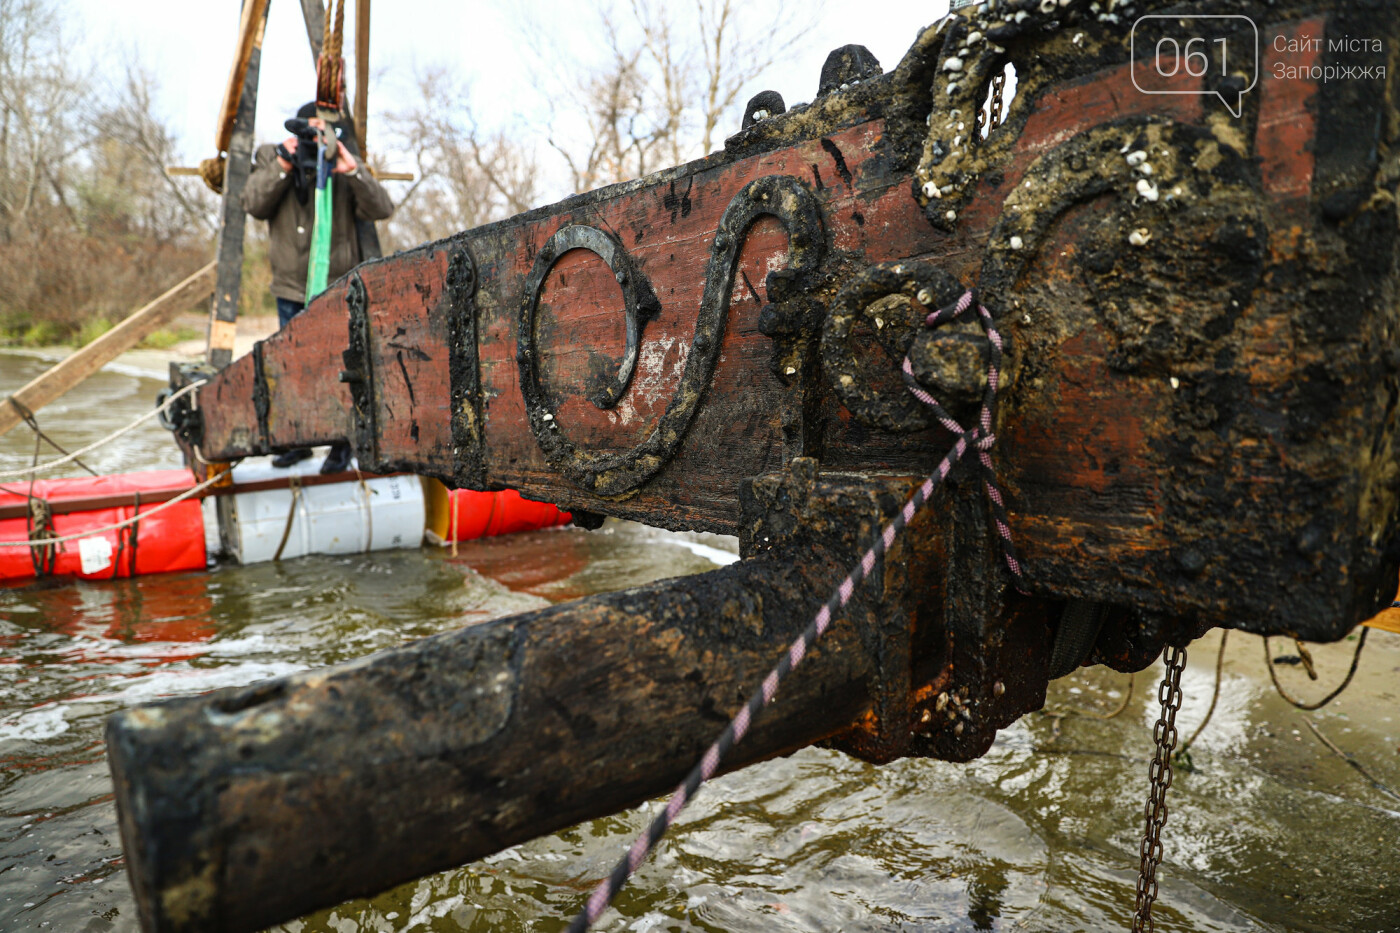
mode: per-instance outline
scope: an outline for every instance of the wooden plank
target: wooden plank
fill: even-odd
[[[252,167],[257,96],[261,49],[267,18],[267,8],[264,4],[261,18],[257,20],[253,44],[248,59],[232,137],[227,150],[221,223],[217,251],[217,280],[210,312],[207,346],[207,361],[218,370],[227,367],[231,361],[241,289],[244,237],[246,218],[241,202],[241,195]],[[245,7],[256,5],[257,0],[245,0]]]
[[[261,42],[261,33],[267,12],[268,0],[249,0],[242,7],[238,43],[221,107],[216,136],[216,151],[221,154],[227,152],[232,136],[248,68],[253,50]]]
[[[206,298],[213,291],[216,265],[210,262],[145,306],[135,311],[115,327],[44,372],[9,397],[31,411],[36,411],[58,398],[169,322],[176,314]],[[14,404],[2,404],[0,408],[0,436],[24,420]]]
[[[898,364],[920,318],[904,299],[895,331],[879,334],[868,302],[847,341],[858,399],[843,391],[823,331],[853,279],[911,262],[937,271],[955,291],[979,286],[1008,341],[994,455],[1027,581],[1034,591],[1261,630],[1287,618],[1305,637],[1334,639],[1374,612],[1392,559],[1382,553],[1396,526],[1387,472],[1399,454],[1382,429],[1394,318],[1389,265],[1357,258],[1393,249],[1391,233],[1366,234],[1361,220],[1315,230],[1317,197],[1340,188],[1363,193],[1375,184],[1317,155],[1361,126],[1384,125],[1384,97],[1329,103],[1341,90],[1303,78],[1259,89],[1263,122],[1222,130],[1196,80],[1150,95],[1136,89],[1124,37],[1106,31],[1100,40],[1125,44],[1116,57],[1084,58],[1068,35],[1030,32],[1021,54],[1059,62],[1024,74],[1007,120],[979,145],[973,173],[919,156],[965,139],[945,75],[930,113],[916,48],[904,69],[752,128],[707,158],[460,234],[424,249],[470,253],[477,271],[470,301],[436,320],[417,295],[444,290],[447,277],[411,254],[362,267],[370,346],[405,327],[419,350],[448,346],[450,389],[472,386],[474,436],[453,439],[458,484],[517,488],[534,499],[665,526],[735,533],[739,482],[803,454],[834,470],[911,473],[932,469],[950,441],[943,428],[882,424],[868,406],[907,400]],[[787,266],[790,230],[770,215],[731,233],[739,252],[712,372],[686,402],[677,394],[694,342],[723,220],[755,182],[776,177],[804,192],[819,216],[824,252],[792,306],[811,310],[786,336],[761,332],[767,274]],[[549,246],[568,227],[588,227],[611,241],[655,294],[658,312],[642,329],[634,377],[615,405],[598,408],[596,388],[624,359],[623,293],[616,268],[586,248]],[[382,463],[446,476],[442,419],[415,434],[389,414],[405,387],[382,355],[368,367],[378,420],[362,419]],[[626,460],[674,410],[698,400],[694,416],[652,465]],[[1308,119],[1321,148],[1279,143],[1277,128]],[[289,399],[317,398],[333,373],[304,371]],[[775,360],[804,339],[810,367],[785,374]],[[927,214],[915,176],[946,182]],[[1357,197],[1353,213],[1371,223],[1383,200]],[[338,300],[310,306],[304,316],[345,314]],[[637,481],[598,487],[599,471]],[[1322,22],[1316,3],[1294,3]],[[425,384],[442,390],[441,368]],[[463,340],[447,324],[466,321]]]
[[[342,354],[348,343],[346,299],[346,279],[332,284],[317,300],[334,308],[336,312],[315,317],[299,314],[276,335],[281,339],[262,341],[260,354],[261,372],[268,394],[267,440],[272,450],[327,444],[350,437],[352,422],[352,405],[349,389],[336,378],[343,367]],[[305,392],[309,374],[314,372],[325,381],[314,394]]]
[[[241,357],[223,369],[216,378],[199,390],[200,407],[203,417],[203,451],[214,451],[208,458],[218,463],[269,452],[262,433],[255,397],[258,385],[257,366],[259,351],[255,351]]]
[[[357,140],[362,158],[367,159],[367,106],[369,70],[370,20],[371,0],[356,0],[356,30],[355,57],[356,71],[354,105],[353,110]]]
[[[389,462],[393,451],[404,452],[415,466],[430,475],[451,477],[453,471],[451,392],[448,342],[450,303],[445,290],[432,285],[446,279],[448,255],[444,249],[418,251],[405,259],[410,274],[402,277],[369,276],[372,267],[360,267],[367,301],[370,365],[374,375],[373,409],[382,460]]]

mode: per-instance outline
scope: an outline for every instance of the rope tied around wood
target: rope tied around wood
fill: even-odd
[[[864,580],[874,572],[877,563],[953,469],[971,451],[976,451],[984,473],[984,481],[1007,566],[1019,590],[1023,579],[989,451],[998,439],[992,429],[1004,344],[987,309],[970,289],[955,304],[928,313],[924,324],[932,328],[975,307],[988,336],[987,385],[975,423],[968,429],[951,417],[933,396],[914,380],[911,362],[906,355],[902,368],[909,391],[932,410],[940,423],[957,437],[932,474],[916,490],[827,599],[803,633],[792,644],[674,792],[665,809],[656,816],[605,880],[599,883],[568,928],[569,933],[583,933],[595,923],[697,793],[701,785],[715,775],[724,757],[742,740],[761,711],[774,700],[780,682],[799,665]]]

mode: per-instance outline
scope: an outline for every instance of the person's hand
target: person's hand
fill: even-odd
[[[332,131],[332,136],[336,141],[337,148],[334,163],[332,169],[332,174],[351,174],[357,171],[358,167],[357,161]],[[320,118],[312,118],[307,122],[318,130],[326,127],[325,121]]]
[[[298,136],[292,135],[282,142],[282,147],[289,153],[296,153],[299,142]],[[277,160],[283,172],[290,172],[294,166],[278,154]]]
[[[337,159],[332,171],[337,174],[354,174],[358,169],[358,162],[341,142],[337,139]]]

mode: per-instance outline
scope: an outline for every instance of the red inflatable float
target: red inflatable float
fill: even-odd
[[[40,538],[85,535],[78,539],[47,547],[0,547],[0,582],[22,581],[40,575],[104,580],[144,574],[204,569],[207,565],[204,513],[198,497],[178,502],[121,529],[97,531],[145,513],[191,487],[191,475],[182,469],[101,476],[43,480],[28,484],[0,485],[0,542],[28,542],[33,527]],[[524,499],[516,491],[481,492],[447,489],[436,481],[424,479],[426,528],[443,542],[464,541],[567,524],[572,516],[552,505]],[[252,483],[218,490],[229,494],[267,484]],[[31,513],[30,495],[39,504],[38,522]],[[326,477],[309,481],[322,483],[338,479]]]
[[[433,482],[442,493],[428,492],[428,525],[442,541],[467,541],[480,538],[535,530],[567,524],[571,519],[570,513],[562,511],[555,506],[526,499],[514,490],[483,492],[461,489],[449,491]],[[438,497],[446,493],[447,503]]]
[[[132,525],[44,548],[0,547],[0,582],[34,578],[38,574],[109,580],[141,574],[205,569],[206,555],[203,514],[200,501],[194,498],[173,504]],[[48,514],[42,536],[62,537],[104,527],[136,516],[193,485],[186,470],[166,470],[104,476],[41,480],[35,482],[31,494]],[[0,491],[0,543],[29,541],[31,525],[28,482],[7,484]]]

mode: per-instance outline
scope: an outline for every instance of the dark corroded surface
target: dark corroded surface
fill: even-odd
[[[466,628],[334,668],[141,708],[112,717],[108,741],[129,868],[148,930],[252,930],[486,854],[535,836],[628,806],[673,787],[821,603],[824,588],[901,505],[913,480],[868,481],[818,474],[814,461],[799,460],[790,474],[760,478],[747,495],[746,560],[726,569]],[[899,542],[841,622],[813,652],[726,766],[735,767],[826,739],[883,761],[936,743],[941,755],[970,758],[984,751],[996,727],[1043,703],[1043,677],[981,698],[965,685],[984,670],[966,663],[960,639],[985,635],[943,618],[942,597],[989,599],[997,581],[985,572],[963,581],[934,581],[937,555],[915,534]],[[935,653],[923,650],[946,621],[954,632]]]
[[[1031,593],[1118,606],[1098,659],[1129,667],[1170,632],[1218,625],[1336,639],[1390,596],[1400,471],[1395,459],[1396,325],[1392,78],[1323,82],[1311,73],[1331,38],[1365,33],[1395,44],[1397,9],[1355,0],[1295,0],[1266,7],[1225,0],[1189,11],[1250,15],[1259,25],[1259,83],[1240,98],[1235,75],[1134,75],[1126,25],[1078,0],[1053,7],[1015,2],[986,14],[967,9],[925,31],[895,71],[835,83],[812,103],[753,122],[708,158],[557,204],[360,268],[373,340],[370,422],[333,378],[345,347],[346,282],[335,285],[290,327],[204,389],[204,456],[216,459],[330,439],[359,426],[369,469],[407,468],[477,488],[517,487],[533,498],[670,527],[736,532],[739,482],[808,455],[829,469],[912,474],[932,468],[949,440],[904,393],[897,365],[911,349],[921,378],[955,402],[976,350],[950,333],[918,336],[920,283],[932,282],[936,300],[975,285],[1011,345],[998,425],[997,467]],[[622,287],[609,263],[583,249],[540,259],[551,239],[572,225],[610,231],[614,264],[650,285],[659,307],[630,342]],[[992,79],[1010,63],[1019,77],[1003,121],[982,137],[974,118]],[[450,288],[447,265],[454,250],[474,257],[470,289]],[[795,199],[796,212],[756,208],[749,193],[770,189]],[[598,388],[630,366],[600,409]],[[1235,90],[1238,118],[1211,92]],[[1144,2],[1134,14],[1176,8]],[[1147,41],[1173,27],[1147,24]],[[537,313],[520,314],[538,290]]]
[[[957,410],[987,385],[981,328],[924,326],[927,311],[974,287],[1006,340],[990,454],[1026,591],[1010,588],[976,470],[955,470],[857,605],[743,752],[753,759],[822,739],[875,762],[912,754],[964,761],[986,752],[999,728],[1043,703],[1048,677],[1085,659],[1129,671],[1214,626],[1337,640],[1394,593],[1400,478],[1396,432],[1400,392],[1395,76],[1330,82],[1315,71],[1330,40],[1366,34],[1400,48],[1400,7],[1361,0],[1142,2],[1144,49],[1197,13],[1251,16],[1259,35],[1228,19],[1234,71],[1135,71],[1126,23],[1096,2],[1017,2],[967,9],[928,28],[889,75],[850,47],[836,54],[817,101],[748,124],[718,154],[358,267],[281,332],[199,391],[199,444],[209,460],[354,436],[364,469],[407,469],[478,489],[509,486],[584,514],[741,535],[746,561],[734,569],[519,617],[257,690],[157,706],[116,717],[109,733],[124,835],[142,910],[174,928],[247,928],[487,852],[660,791],[676,780],[919,477],[935,468],[951,439],[906,397],[900,363]],[[1017,68],[1017,91],[1000,122],[976,115],[1008,64]],[[1067,602],[1099,629],[1060,624]],[[283,889],[290,871],[315,882]]]

